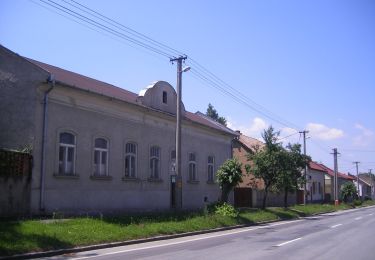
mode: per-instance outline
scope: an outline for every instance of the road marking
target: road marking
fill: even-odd
[[[374,214],[372,213],[370,214],[368,215],[371,216]]]
[[[73,259],[77,260],[93,258],[111,255],[130,252],[143,250],[169,246],[174,245],[197,241],[218,237],[242,233],[255,230],[267,228],[277,226],[283,225],[291,223],[296,223],[304,220],[300,219],[302,220],[295,220],[277,223],[272,224],[264,226],[257,227],[244,229],[245,230],[238,230],[222,234],[213,235],[209,236],[190,239],[186,240],[167,243],[165,244],[149,246],[142,247],[122,250],[111,252],[95,255],[72,258]],[[301,239],[300,237],[296,240]],[[289,241],[289,243],[291,242],[293,241]],[[160,241],[155,241],[158,242]]]
[[[284,242],[275,246],[279,247],[284,246],[285,245],[299,240],[303,238],[301,237],[298,238]]]
[[[336,224],[338,225],[331,226],[331,228],[335,228],[344,224]]]
[[[355,220],[359,220],[363,218],[362,217],[359,217],[355,218]]]

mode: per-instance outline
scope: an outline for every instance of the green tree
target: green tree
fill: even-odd
[[[299,186],[305,182],[305,179],[302,173],[303,170],[307,165],[311,159],[310,157],[305,155],[301,154],[301,144],[288,144],[287,148],[281,150],[280,155],[282,158],[280,167],[281,169],[277,177],[275,186],[277,190],[284,193],[284,207],[287,208],[288,194],[290,192],[296,192]]]
[[[241,169],[242,165],[236,158],[232,159],[227,160],[221,165],[216,174],[219,185],[222,192],[221,193],[221,197],[220,201],[223,202],[227,202],[229,194],[233,188],[242,182],[242,173]]]
[[[221,124],[225,126],[227,126],[227,122],[225,118],[220,116],[219,115],[215,108],[209,103],[208,106],[206,113],[206,115],[210,117]]]
[[[271,126],[261,134],[265,143],[265,146],[261,148],[256,150],[253,154],[248,154],[248,160],[253,161],[252,166],[250,166],[250,171],[254,174],[255,178],[262,179],[265,186],[262,206],[263,210],[266,206],[267,199],[269,190],[276,187],[276,184],[278,180],[278,177],[283,170],[282,165],[285,158],[285,151],[281,144],[277,141],[279,136],[280,132],[275,132],[274,128]]]
[[[343,198],[344,202],[348,202],[356,198],[357,196],[357,190],[353,182],[345,182],[347,183],[343,184],[341,191],[341,197]]]

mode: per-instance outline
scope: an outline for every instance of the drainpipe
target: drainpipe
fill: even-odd
[[[40,211],[44,211],[45,209],[45,202],[44,198],[45,190],[45,153],[46,147],[45,149],[46,143],[47,122],[48,102],[48,95],[52,90],[55,85],[55,81],[54,76],[53,73],[52,75],[51,73],[46,82],[50,84],[50,87],[44,92],[43,105],[43,117],[42,142],[41,161],[41,165],[40,186],[40,203],[39,207]]]

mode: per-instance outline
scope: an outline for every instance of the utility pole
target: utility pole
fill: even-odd
[[[335,148],[333,149],[334,161],[334,196],[335,206],[338,206],[338,177],[337,179],[338,172],[338,168],[337,157],[339,153],[337,152],[337,148]]]
[[[357,180],[357,186],[358,198],[360,195],[359,180],[358,168],[358,164],[361,162],[356,161],[352,163],[355,164],[356,164],[356,168]]]
[[[176,209],[181,211],[182,207],[182,185],[181,162],[181,113],[182,91],[182,73],[189,69],[183,70],[182,67],[182,62],[187,59],[187,56],[179,56],[181,57],[170,59],[172,63],[175,61],[177,62],[177,91],[176,89],[177,94],[176,117],[176,143],[175,141],[176,158]]]
[[[304,186],[304,193],[303,204],[306,205],[307,199],[307,184],[306,186],[307,180],[307,166],[306,164],[304,171],[304,177],[305,181]],[[305,130],[298,132],[301,134],[303,134],[304,146],[304,154],[306,157],[306,133],[310,132],[306,130]]]

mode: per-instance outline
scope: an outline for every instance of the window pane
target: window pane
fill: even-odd
[[[152,148],[151,146],[150,152],[150,156],[153,157],[159,157],[160,150],[159,147],[153,146]]]
[[[126,146],[126,153],[131,153],[135,154],[136,152],[136,145],[132,143],[127,143]]]
[[[94,154],[94,164],[99,164],[100,152],[99,151],[95,151]]]
[[[60,146],[59,149],[59,162],[62,162],[63,161],[64,151],[64,147]]]
[[[75,139],[74,135],[73,135],[69,133],[61,133],[60,136],[60,143],[69,144],[70,144],[74,145],[75,143]]]
[[[74,154],[74,149],[75,148],[71,147],[66,148],[68,149],[68,156],[67,161],[69,162],[73,162]]]
[[[159,161],[156,159],[155,158],[154,167],[155,167],[154,172],[154,176],[155,178],[159,178]]]
[[[131,170],[130,168],[131,172],[131,177],[135,177],[135,158],[133,155],[131,158]]]
[[[208,163],[213,163],[214,161],[214,160],[213,156],[209,156],[208,159]]]
[[[189,161],[195,161],[195,154],[194,153],[190,153],[189,156]]]
[[[98,148],[107,149],[107,141],[105,139],[101,138],[97,138],[96,140],[95,138],[95,147]]]
[[[100,153],[102,154],[102,158],[101,163],[103,164],[107,164],[107,152],[102,151],[104,152]]]
[[[129,166],[130,168],[129,162],[130,164],[129,158],[130,160],[129,156],[126,156],[125,159],[125,176],[128,177],[129,175]]]

